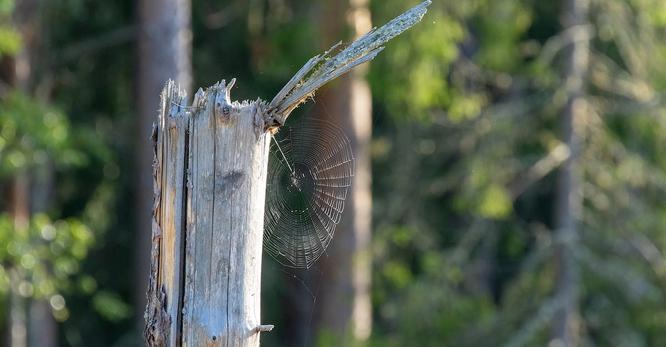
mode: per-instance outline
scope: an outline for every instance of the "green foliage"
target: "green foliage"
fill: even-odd
[[[557,122],[565,100],[561,61],[565,47],[558,18],[561,8],[554,2],[506,1],[477,1],[467,5],[471,10],[455,10],[456,5],[435,5],[424,21],[444,14],[459,21],[451,30],[464,33],[460,38],[431,33],[417,27],[410,38],[393,44],[408,47],[410,57],[402,62],[392,55],[393,47],[373,65],[372,83],[378,118],[373,147],[375,171],[383,174],[373,176],[376,224],[373,305],[377,307],[373,345],[429,344],[463,346],[548,344],[550,324],[555,311],[553,253],[553,202],[560,129]],[[664,273],[661,264],[666,243],[661,231],[664,220],[664,137],[663,106],[660,98],[666,79],[663,62],[665,35],[658,19],[664,7],[659,1],[593,1],[590,22],[598,36],[592,40],[586,114],[583,150],[579,162],[584,206],[580,221],[581,236],[576,245],[574,266],[581,271],[581,310],[586,340],[592,344],[657,345],[664,339],[655,324],[663,314]],[[429,61],[431,73],[419,77],[418,64],[434,52],[419,44],[418,34],[433,44],[442,37],[458,51],[453,57]],[[393,83],[399,74],[444,92],[447,98],[429,98],[413,94],[418,89],[403,80]],[[439,312],[448,312],[449,324],[439,319]],[[428,268],[436,268],[439,275],[434,277]],[[527,179],[539,171],[538,179]]]
[[[11,28],[0,25],[0,57],[16,54],[22,45],[20,35],[16,31]]]
[[[53,221],[43,214],[36,215],[30,219],[29,225],[24,228],[15,224],[13,218],[4,213],[0,217],[0,242],[3,246],[0,250],[0,293],[7,294],[11,289],[23,297],[45,299],[49,301],[55,317],[61,320],[67,319],[69,314],[65,305],[64,299],[61,293],[71,290],[71,279],[79,273],[81,264],[88,252],[93,242],[93,235],[89,229],[79,221],[74,219],[60,220]]]
[[[110,148],[110,138],[116,139],[109,129],[110,123],[101,117],[98,109],[81,110],[89,101],[90,84],[84,81],[86,91],[68,94],[71,98],[56,96],[61,94],[63,70],[52,60],[59,52],[50,52],[48,57],[43,56],[31,61],[31,71],[39,89],[44,87],[41,73],[47,66],[52,77],[57,81],[55,89],[45,88],[56,97],[60,106],[43,102],[46,94],[42,91],[39,99],[30,95],[32,90],[18,91],[3,83],[0,95],[0,188],[8,187],[18,175],[24,177],[30,184],[32,193],[40,194],[43,187],[36,182],[45,177],[57,183],[49,187],[46,210],[31,216],[26,227],[14,222],[14,218],[6,213],[0,215],[0,303],[4,310],[8,292],[32,300],[46,300],[54,317],[66,327],[73,321],[78,323],[82,317],[89,323],[101,319],[80,314],[82,301],[87,310],[114,322],[128,321],[129,306],[90,268],[91,252],[99,254],[100,240],[104,241],[104,232],[118,219],[110,208],[117,200],[116,187],[121,172]],[[49,26],[53,7],[62,6],[81,11],[83,2],[70,1],[60,4],[47,2],[40,6],[38,15],[42,25],[52,28],[40,38],[40,43],[48,42],[57,48],[56,37],[67,26],[60,22]],[[14,28],[0,25],[0,55],[13,55],[21,49],[21,40]],[[11,2],[1,1],[0,20],[8,18],[12,8]],[[131,88],[116,84],[104,91],[105,97],[112,95],[111,90],[118,88],[124,92]],[[0,207],[7,208],[10,202],[3,202]],[[96,74],[96,83],[104,74]],[[77,335],[67,331],[68,338]],[[93,122],[80,122],[81,117]],[[65,12],[57,12],[61,20]],[[116,97],[113,103],[123,100]],[[71,83],[65,82],[66,87],[71,87]]]
[[[13,91],[0,100],[0,178],[10,176],[44,163],[49,159],[59,166],[82,164],[83,156],[73,145],[67,118],[61,113],[53,108],[42,104],[17,91]]]
[[[125,303],[117,294],[100,290],[93,298],[92,302],[95,309],[105,318],[113,322],[117,322],[129,318],[132,314],[132,307]]]
[[[14,7],[14,1],[16,0],[0,0],[0,15],[5,15],[10,14],[12,10]]]
[[[9,56],[17,53],[21,46],[22,45],[21,38],[17,31],[8,24],[10,15],[14,7],[14,0],[0,0],[0,59],[5,56]]]
[[[499,1],[488,1],[483,4],[476,15],[474,25],[479,31],[479,49],[474,58],[483,68],[495,71],[509,72],[518,70],[523,62],[523,52],[519,49],[521,41],[532,21],[530,8],[525,6],[522,1],[512,1],[503,0]]]
[[[464,36],[464,28],[459,14],[444,10],[440,7],[445,5],[435,2],[422,23],[401,35],[400,39],[390,43],[387,50],[381,54],[373,64],[369,78],[376,98],[386,101],[386,107],[399,112],[390,112],[397,117],[418,117],[424,120],[431,119],[427,111],[433,108],[454,108],[454,117],[465,118],[479,109],[478,99],[473,96],[460,99],[451,94],[456,92],[451,88],[451,82],[441,76],[448,74],[451,63],[458,57],[459,51],[458,45]],[[384,18],[402,12],[406,5],[402,2],[387,1],[376,7],[375,12]],[[386,71],[396,71],[388,75]]]

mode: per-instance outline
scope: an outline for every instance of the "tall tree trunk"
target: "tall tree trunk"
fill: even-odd
[[[571,43],[565,53],[564,81],[567,94],[567,100],[561,115],[561,124],[564,142],[569,147],[570,155],[558,173],[555,212],[555,233],[557,241],[555,256],[557,270],[555,294],[559,304],[552,326],[552,340],[560,342],[560,346],[576,346],[580,344],[579,337],[580,324],[578,309],[579,276],[573,251],[578,239],[578,224],[582,211],[582,198],[581,175],[578,156],[581,150],[581,123],[586,108],[585,99],[585,81],[589,56],[589,42],[583,28],[587,23],[589,0],[564,0],[562,17],[564,28],[570,33]]]
[[[168,79],[174,79],[184,91],[190,92],[192,82],[191,61],[191,0],[141,0],[138,4],[139,19],[138,60],[138,105],[139,115],[136,130],[137,151],[136,163],[138,175],[136,179],[136,202],[138,207],[136,211],[136,271],[135,302],[137,310],[138,326],[143,327],[143,317],[150,264],[150,241],[151,229],[150,216],[152,212],[153,192],[152,187],[152,167],[153,157],[152,146],[149,136],[152,125],[157,118],[160,93]]]
[[[371,304],[370,299],[371,257],[370,250],[371,228],[371,160],[369,151],[372,121],[370,88],[364,78],[368,66],[363,66],[342,77],[338,82],[325,89],[318,95],[315,110],[316,116],[326,119],[343,128],[350,140],[356,161],[356,170],[342,221],[337,227],[335,236],[327,252],[322,258],[320,267],[323,272],[318,299],[320,310],[314,328],[316,333],[333,333],[336,339],[367,340],[371,331]],[[322,41],[325,45],[338,40],[350,29],[356,39],[371,29],[371,19],[367,0],[329,0],[323,5],[321,23]]]
[[[43,300],[30,300],[28,326],[28,347],[53,347],[58,346],[58,337],[57,325],[52,313],[49,301],[41,299]]]
[[[15,287],[11,292],[10,317],[10,345],[14,347],[32,346],[49,347],[57,345],[57,327],[47,301],[43,300],[24,299]],[[25,0],[17,2],[14,14],[14,22],[22,40],[22,48],[12,60],[11,76],[7,76],[10,84],[15,88],[26,94],[32,94],[35,79],[34,72],[38,53],[40,24],[39,20],[40,0]],[[49,203],[50,182],[52,175],[52,168],[47,164],[34,169],[18,174],[12,184],[12,196],[10,210],[14,218],[14,222],[17,232],[27,232],[32,214],[45,211]],[[15,270],[13,276],[17,284],[23,280],[20,269]]]
[[[38,300],[30,300],[29,304],[28,319],[28,343],[29,347],[56,347],[58,343],[57,325],[52,313],[50,305],[47,299],[42,299]],[[54,182],[53,184],[54,174],[53,165],[47,161],[38,168],[31,176],[32,181],[31,202],[31,207],[32,213],[42,213],[47,211],[52,201]]]
[[[19,291],[18,284],[24,279],[20,269],[11,269],[12,288],[10,292],[9,333],[9,343],[11,347],[27,347],[27,328],[26,301]],[[29,181],[27,173],[22,173],[13,178],[11,193],[10,213],[13,217],[15,232],[26,232],[29,225],[30,218],[29,203]]]

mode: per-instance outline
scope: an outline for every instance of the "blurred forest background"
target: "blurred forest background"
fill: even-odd
[[[264,346],[666,346],[666,156],[666,118],[663,94],[666,83],[666,2],[659,0],[435,0],[423,22],[391,42],[376,60],[327,87],[299,112],[302,116],[327,117],[345,128],[356,151],[357,173],[345,216],[326,256],[311,271],[294,271],[264,257],[262,323],[277,325],[273,332],[261,334]],[[190,90],[236,76],[235,99],[271,98],[307,59],[341,39],[346,42],[415,5],[416,1],[382,0],[121,0],[0,0],[0,330],[1,346],[139,346],[146,289],[151,188],[150,125],[157,114],[159,91],[168,77]]]

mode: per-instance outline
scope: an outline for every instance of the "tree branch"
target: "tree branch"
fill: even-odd
[[[421,20],[427,11],[427,7],[431,4],[431,0],[427,0],[405,12],[378,29],[374,29],[355,41],[335,55],[331,57],[331,53],[339,47],[340,42],[324,53],[311,58],[277,94],[268,106],[266,124],[269,129],[276,128],[282,126],[291,112],[313,94],[319,88],[330,81],[348,72],[355,67],[372,59],[384,49],[383,45],[393,38],[410,28]]]

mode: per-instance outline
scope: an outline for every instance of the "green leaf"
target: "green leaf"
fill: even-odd
[[[486,188],[482,193],[482,197],[480,203],[477,208],[479,214],[485,217],[496,219],[501,219],[506,217],[512,212],[512,203],[509,195],[505,188],[499,185],[493,184]]]
[[[0,57],[7,55],[12,55],[18,52],[21,47],[22,43],[21,37],[19,33],[15,30],[9,27],[4,26],[0,26]],[[2,6],[1,2],[0,6]]]

